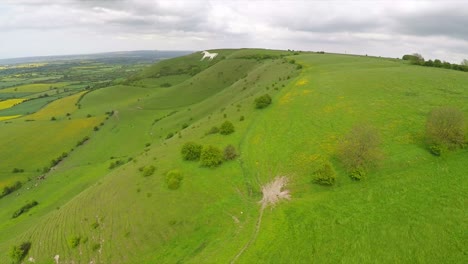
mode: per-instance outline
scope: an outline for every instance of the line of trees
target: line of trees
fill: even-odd
[[[426,61],[421,54],[415,53],[413,54],[407,54],[402,57],[403,61],[404,60],[410,61],[411,64],[429,67],[435,67],[448,69],[457,70],[461,71],[468,72],[468,60],[464,59],[461,63],[462,64],[452,64],[448,62],[439,60],[439,59],[432,60],[428,60]]]

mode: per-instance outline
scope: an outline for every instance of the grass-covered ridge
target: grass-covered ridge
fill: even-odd
[[[115,85],[67,96],[50,103],[32,115],[0,122],[2,145],[10,151],[0,151],[0,187],[14,186],[19,179],[23,185],[0,199],[0,262],[9,263],[8,251],[15,246],[30,243],[26,258],[33,257],[37,263],[52,263],[55,255],[60,255],[60,261],[80,263],[179,263],[253,263],[324,263],[465,262],[466,226],[465,222],[467,149],[457,148],[437,158],[428,151],[424,135],[426,118],[432,109],[447,105],[457,108],[467,116],[468,74],[461,72],[414,66],[400,60],[316,53],[242,49],[209,51],[220,53],[213,61],[200,61],[200,53],[169,59],[148,67]],[[377,167],[370,168],[364,180],[352,181],[337,155],[341,140],[358,123],[370,124],[379,132],[382,157]],[[314,176],[322,164],[332,167],[336,177],[331,187],[314,184]],[[273,206],[265,202],[265,188],[275,179],[283,179],[276,191],[282,198]],[[12,220],[14,212],[32,201],[38,201],[35,206]]]

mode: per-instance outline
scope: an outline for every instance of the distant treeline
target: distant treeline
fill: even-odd
[[[465,59],[462,63],[463,64],[454,64],[444,61],[442,63],[442,61],[438,59],[432,60],[424,60],[424,58],[419,54],[417,53],[409,55],[409,54],[403,56],[401,59],[406,60],[411,62],[411,64],[430,67],[435,67],[448,69],[457,70],[461,71],[468,72],[468,60]]]

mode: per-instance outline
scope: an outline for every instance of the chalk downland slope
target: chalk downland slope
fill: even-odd
[[[2,188],[18,179],[25,183],[20,190],[0,199],[0,262],[9,263],[8,250],[29,240],[31,247],[25,259],[32,257],[38,263],[52,263],[58,254],[61,262],[92,263],[288,263],[292,262],[351,263],[436,262],[463,263],[466,258],[464,250],[466,223],[467,149],[461,149],[436,158],[425,147],[423,134],[426,116],[433,107],[452,104],[468,115],[468,74],[460,72],[413,66],[399,60],[343,55],[244,49],[239,50],[215,50],[219,55],[212,61],[199,61],[202,55],[197,53],[157,63],[116,86],[94,90],[75,100],[70,96],[59,100],[70,113],[57,113],[59,108],[52,104],[35,114],[38,120],[26,122],[28,115],[0,124],[1,142],[10,152],[1,152],[0,179]],[[365,121],[374,125],[381,133],[384,156],[382,163],[361,182],[352,181],[335,156],[338,143],[354,124]],[[179,151],[187,141],[224,150],[229,144],[234,146],[238,157],[213,168],[202,167],[198,161],[184,161]],[[313,174],[319,160],[328,160],[336,170],[337,178],[334,186],[326,187],[313,184]],[[271,199],[279,199],[274,206],[262,206],[262,186],[266,186],[280,175],[287,175],[287,192],[282,181],[272,185]],[[210,133],[213,127],[219,127],[226,121],[232,122],[235,129],[231,134]],[[255,99],[266,94],[272,97],[272,105],[256,110]],[[13,220],[13,212],[34,199],[38,205]],[[45,174],[38,171],[64,152],[69,154]],[[178,188],[169,187],[168,175],[178,175]],[[26,169],[23,175],[9,173],[16,166]],[[48,120],[52,112],[56,120]]]

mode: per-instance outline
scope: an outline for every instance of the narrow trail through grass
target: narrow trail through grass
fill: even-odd
[[[288,190],[283,190],[283,189],[287,183],[287,179],[284,175],[279,177],[276,177],[273,181],[267,184],[262,187],[262,191],[263,197],[261,201],[260,200],[261,206],[259,216],[256,223],[254,231],[250,239],[233,259],[230,263],[232,264],[236,262],[239,258],[249,247],[256,239],[259,233],[264,211],[268,205],[274,206],[278,202],[283,199],[290,200],[290,195]]]

